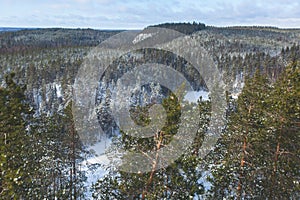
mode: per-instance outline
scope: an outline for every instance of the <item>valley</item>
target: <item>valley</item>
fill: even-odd
[[[300,29],[282,29],[274,27],[245,26],[219,27],[209,26],[201,23],[166,23],[147,27],[143,30],[135,31],[135,39],[129,42],[135,45],[156,37],[155,28],[166,28],[177,31],[193,41],[195,46],[205,49],[220,74],[223,92],[210,91],[204,77],[186,59],[172,52],[151,48],[141,48],[122,55],[112,62],[95,84],[92,97],[93,118],[82,118],[82,124],[90,125],[89,120],[93,119],[97,127],[102,129],[104,134],[100,135],[96,128],[76,127],[77,120],[72,106],[76,101],[85,105],[74,96],[75,84],[80,81],[78,74],[85,72],[89,74],[98,74],[87,67],[88,59],[94,55],[97,68],[101,63],[93,53],[110,38],[126,33],[126,30],[106,30],[51,28],[28,29],[8,28],[0,28],[0,81],[1,107],[0,112],[1,162],[0,173],[6,174],[0,180],[0,195],[12,196],[11,191],[17,189],[16,199],[118,199],[157,199],[161,198],[176,199],[182,198],[207,199],[234,198],[238,196],[242,199],[252,199],[260,196],[272,199],[276,197],[295,199],[300,196],[299,170],[300,128],[299,123]],[[169,72],[181,73],[193,89],[186,93],[182,92],[184,84],[174,91],[158,83],[140,84],[144,81],[136,81],[130,98],[118,99],[119,104],[113,104],[117,96],[126,90],[126,84],[120,84],[123,76],[150,62],[170,67]],[[106,160],[120,162],[118,155],[127,152],[140,152],[154,159],[156,164],[166,162],[155,157],[162,147],[169,145],[174,138],[186,142],[187,152],[169,165],[158,168],[155,164],[151,171],[144,173],[130,173],[118,169]],[[114,119],[114,113],[129,107],[128,116],[141,127],[145,127],[155,120],[156,112],[151,107],[159,103],[166,112],[164,116],[165,124],[150,137],[142,137],[137,139],[119,126],[123,119]],[[213,147],[201,147],[207,136],[211,136],[219,130],[221,134]],[[192,141],[188,144],[188,137],[180,135],[176,138],[176,134],[182,130],[188,135],[191,128],[185,124],[193,124],[197,129]],[[222,92],[226,107],[219,108],[211,103],[213,98],[219,99]],[[216,118],[214,127],[209,123],[213,120],[214,109],[224,109],[223,115]],[[163,71],[158,71],[153,70],[163,78],[169,76]],[[7,153],[15,146],[21,147],[11,154]],[[14,153],[19,154],[18,163],[12,158]],[[176,82],[179,78],[169,78],[167,83]],[[202,173],[211,176],[203,182]],[[107,145],[107,156],[102,147],[107,143],[113,146]],[[38,163],[37,167],[20,163]],[[90,132],[84,137],[78,132]],[[206,156],[202,156],[201,151],[209,152]],[[128,168],[132,167],[134,162],[130,162]],[[156,74],[143,74],[151,77]],[[115,160],[108,157],[117,156]],[[120,152],[113,148],[121,148]]]

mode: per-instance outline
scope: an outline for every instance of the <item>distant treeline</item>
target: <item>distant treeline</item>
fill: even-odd
[[[203,30],[207,27],[206,26],[204,23],[194,22],[192,23],[164,23],[156,25],[153,25],[149,27],[154,27],[165,28],[172,29],[185,34],[191,34],[198,31]]]
[[[96,46],[106,39],[122,31],[99,30],[87,29],[75,29],[53,28],[48,28],[46,29],[42,29],[24,30],[9,32],[4,32],[0,33],[0,53],[24,52],[29,51],[36,50],[40,50],[46,48],[76,47],[77,46]]]

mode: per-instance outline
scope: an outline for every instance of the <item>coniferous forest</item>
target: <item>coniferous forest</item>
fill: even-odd
[[[123,31],[103,31],[88,29],[31,29],[0,32],[0,199],[72,199],[266,199],[300,199],[300,29],[282,29],[274,27],[214,27],[195,22],[193,23],[169,23],[150,26],[150,28],[162,28],[173,29],[196,39],[197,45],[204,47],[211,56],[222,76],[222,80],[225,84],[226,111],[222,117],[225,123],[220,125],[221,135],[214,146],[205,157],[200,156],[204,139],[212,131],[209,125],[211,121],[214,93],[210,93],[203,79],[184,58],[175,56],[172,52],[149,49],[141,49],[119,58],[116,62],[112,63],[99,82],[95,103],[98,122],[106,134],[106,139],[118,147],[130,152],[142,152],[147,156],[149,152],[157,152],[172,141],[180,128],[181,123],[196,124],[198,128],[192,143],[182,155],[168,166],[157,168],[154,161],[152,171],[131,173],[119,170],[111,163],[104,165],[101,161],[91,162],[98,154],[90,147],[104,139],[95,137],[94,144],[88,144],[76,128],[73,109],[73,86],[76,80],[76,76],[90,51],[107,39]],[[166,112],[166,121],[163,127],[155,132],[152,137],[138,139],[120,129],[110,114],[110,103],[121,76],[143,62],[148,63],[156,62],[166,65],[183,74],[197,91],[207,92],[208,97],[203,96],[182,106],[180,100],[185,94],[177,93],[155,83],[142,86],[131,98],[130,115],[137,125],[146,126],[150,123],[149,108],[155,104],[160,104]],[[180,119],[184,110],[199,111],[195,117]],[[186,137],[179,137],[183,142]]]

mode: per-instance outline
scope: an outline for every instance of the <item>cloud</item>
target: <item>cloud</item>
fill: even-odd
[[[210,1],[206,0],[200,1],[188,0],[184,1],[174,0],[165,1],[143,0],[67,0],[63,3],[59,0],[51,0],[37,1],[33,0],[20,2],[4,0],[0,0],[0,4],[5,5],[0,8],[0,22],[1,26],[18,26],[22,25],[31,26],[48,26],[86,27],[113,28],[142,28],[148,25],[166,22],[191,21],[198,21],[203,22],[209,25],[223,26],[236,25],[268,25],[284,27],[300,27],[300,2],[289,0],[267,0],[263,1],[255,0],[234,0],[228,1],[222,0]],[[38,15],[33,19],[32,14]]]
[[[82,3],[87,3],[91,1],[89,0],[75,0],[75,2]]]
[[[112,0],[73,0],[73,3],[75,1],[75,3],[87,4],[88,3],[98,3],[103,4],[110,3],[114,2]]]

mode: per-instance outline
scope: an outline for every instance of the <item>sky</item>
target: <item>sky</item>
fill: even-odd
[[[114,29],[141,29],[151,25],[168,22],[199,22],[214,26],[256,25],[269,26],[274,26],[284,28],[300,28],[300,0],[63,0],[0,0],[0,27],[54,27],[77,28]]]

